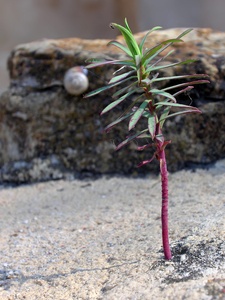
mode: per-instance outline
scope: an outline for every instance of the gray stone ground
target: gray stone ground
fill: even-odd
[[[0,226],[1,230],[0,243],[0,300],[29,299],[65,300],[80,299],[123,299],[189,299],[194,300],[225,299],[225,224],[224,220],[225,210],[225,162],[221,161],[208,170],[180,171],[169,176],[170,192],[170,236],[173,255],[173,259],[169,262],[164,261],[161,246],[160,215],[160,178],[151,176],[143,178],[111,177],[104,177],[94,180],[54,181],[12,188],[3,186],[0,192]]]

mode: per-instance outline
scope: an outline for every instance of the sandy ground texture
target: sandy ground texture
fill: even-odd
[[[0,193],[0,226],[1,230],[0,243],[0,300],[24,299],[35,300],[110,299],[114,300],[133,299],[189,299],[194,300],[225,299],[225,162],[221,161],[208,170],[186,170],[169,175],[170,193],[170,234],[173,258],[170,262],[164,262],[161,245],[160,212],[160,178],[152,176],[144,178],[104,177],[94,180],[55,181],[11,188],[1,188]]]

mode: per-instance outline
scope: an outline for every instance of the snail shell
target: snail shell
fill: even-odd
[[[87,69],[86,69],[81,66],[77,66],[70,69],[65,73],[64,80],[64,86],[66,90],[69,94],[77,96],[82,94],[83,93],[88,89],[89,83],[87,75]]]

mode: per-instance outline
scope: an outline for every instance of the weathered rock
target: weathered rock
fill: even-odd
[[[114,152],[114,145],[125,138],[127,134],[127,127],[125,123],[117,127],[109,134],[103,134],[104,126],[113,121],[121,109],[116,109],[104,117],[98,116],[104,106],[111,101],[109,93],[105,93],[89,99],[68,94],[63,87],[63,80],[65,72],[70,68],[77,65],[85,65],[88,58],[113,57],[121,58],[122,54],[113,47],[107,47],[108,40],[83,40],[75,38],[62,40],[43,40],[17,46],[11,53],[8,63],[11,84],[9,89],[0,97],[0,134],[1,150],[0,155],[1,181],[28,182],[53,178],[61,178],[71,174],[76,175],[86,173],[117,173],[130,174],[145,173],[158,168],[157,162],[137,170],[136,165],[142,160],[148,158],[151,154],[146,151],[141,153],[136,151],[136,145],[132,144],[118,152]],[[190,95],[193,104],[199,107],[203,111],[202,115],[179,116],[166,122],[165,131],[167,138],[172,140],[172,144],[167,147],[169,170],[174,171],[191,163],[204,164],[212,162],[225,156],[225,107],[224,103],[225,93],[225,84],[224,80],[225,72],[225,33],[215,32],[209,29],[197,29],[189,34],[185,39],[186,43],[174,45],[175,51],[168,61],[175,61],[179,59],[194,58],[198,61],[190,65],[185,65],[172,69],[166,69],[167,74],[207,73],[210,77],[211,84],[197,86]],[[94,73],[89,72],[89,89],[92,90],[103,85],[111,76],[114,69],[108,66],[104,68],[95,68]],[[149,38],[145,46],[150,47],[163,40],[177,36],[183,29],[172,29],[153,33]],[[190,103],[190,97],[184,97],[183,101]],[[140,39],[145,33],[139,33],[136,38]]]

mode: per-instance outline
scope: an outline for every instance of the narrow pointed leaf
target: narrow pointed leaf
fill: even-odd
[[[134,128],[141,117],[150,100],[145,100],[135,112],[133,116],[131,117],[128,128],[129,131]]]
[[[205,74],[195,74],[191,75],[184,75],[172,76],[164,77],[154,78],[151,80],[150,81],[151,83],[160,81],[169,80],[177,80],[182,79],[197,78],[208,78],[209,76]]]
[[[170,51],[165,55],[160,58],[154,63],[151,65],[152,68],[156,65],[160,64],[158,63],[164,60],[173,53],[174,53],[175,50],[173,49]],[[148,65],[151,59],[150,59],[148,60],[147,61],[147,65]]]
[[[116,98],[122,94],[126,91],[130,89],[137,84],[137,81],[130,84],[131,85],[126,86],[123,88],[122,88],[113,94],[112,97],[113,98],[115,99]]]
[[[127,139],[122,142],[116,147],[116,151],[120,149],[126,145],[128,144],[139,136],[147,131],[147,129],[140,131],[133,135],[128,137]]]
[[[114,23],[112,23],[112,26],[117,28],[120,31],[124,38],[129,49],[132,54],[133,57],[135,57],[135,55],[141,54],[137,43],[132,33],[126,28],[118,24]]]
[[[134,73],[134,71],[131,71],[124,73],[113,77],[109,82],[109,84],[110,84],[121,81],[123,79]]]
[[[190,109],[192,110],[187,110],[183,111],[170,114],[169,115],[165,117],[160,120],[160,123],[166,119],[179,115],[185,114],[196,113],[200,113],[202,112],[198,109]]]
[[[130,31],[131,34],[132,32],[128,23],[127,18],[125,18],[125,24],[126,28]]]
[[[163,28],[159,26],[155,26],[157,27],[154,27],[146,33],[146,34],[141,41],[139,45],[139,47],[142,54],[143,52],[143,47],[147,38],[149,35],[150,34],[154,31],[162,29]]]
[[[199,80],[195,81],[187,82],[184,83],[172,86],[162,89],[164,91],[166,91],[172,89],[186,86],[191,85],[195,85],[200,84],[211,83],[207,80]]]
[[[119,118],[108,125],[104,128],[104,131],[107,133],[116,125],[128,118],[134,114],[134,112],[131,112]]]
[[[162,52],[167,48],[173,44],[175,42],[169,42],[169,43],[165,45],[166,46],[160,48],[154,55],[152,55],[150,60],[148,60],[148,62],[154,58]],[[194,29],[188,29],[186,30],[182,33],[175,39],[179,40],[180,39]],[[181,39],[180,41],[182,41]]]
[[[156,116],[152,114],[152,115],[149,116],[148,121],[148,129],[151,136],[152,140],[154,140],[156,131],[157,120]]]
[[[141,55],[135,55],[136,73],[137,71],[138,82],[140,82],[142,78],[142,70],[141,59]]]
[[[188,64],[196,61],[197,60],[190,59],[180,62],[173,63],[171,64],[158,66],[154,67],[151,66],[145,71],[150,72],[158,70],[172,67],[180,65]]]
[[[168,102],[161,102],[161,101],[155,104],[156,107],[166,106],[173,107],[183,108],[186,109],[186,108],[188,109],[192,108],[194,110],[198,108],[196,108],[191,106],[178,103]]]
[[[125,82],[133,78],[137,78],[136,77],[132,77],[132,76],[128,78],[126,78],[124,79],[118,82],[117,82],[110,84],[109,84],[106,86],[101,87],[95,90],[90,92],[85,95],[84,94],[84,98],[86,98],[94,96],[98,94],[115,86]]]
[[[169,114],[171,107],[169,107],[169,106],[165,108],[162,113],[160,117],[159,124],[160,122],[160,127],[162,128],[164,123],[166,119]]]
[[[94,96],[98,94],[111,88],[117,84],[112,84],[110,85],[104,86],[90,92],[84,95],[84,98],[86,98]]]
[[[113,61],[107,60],[108,61],[104,60],[105,61],[100,61],[92,63],[84,67],[88,69],[97,67],[110,64],[119,65],[126,65],[131,67],[135,67],[134,63],[132,61],[128,60],[111,60]]]
[[[145,144],[147,145],[139,146],[137,148],[138,151],[142,151],[153,146],[153,144]]]
[[[153,157],[151,159],[142,161],[142,162],[137,165],[138,168],[143,166],[147,164],[152,162],[154,160],[155,156],[154,154]]]
[[[134,93],[134,91],[131,91],[122,96],[118,99],[115,101],[114,101],[104,108],[102,112],[101,111],[101,115],[102,115],[107,112],[109,111],[125,100],[127,97]]]
[[[174,102],[176,102],[176,100],[174,96],[169,93],[168,93],[163,90],[153,89],[149,91],[153,94],[162,96],[170,99]]]
[[[169,46],[176,42],[183,42],[182,40],[178,39],[170,39],[162,42],[158,45],[155,46],[147,51],[146,52],[143,56],[143,62],[147,60],[148,62],[154,58],[167,48]]]
[[[160,125],[162,129],[164,123],[166,119],[169,114],[171,107],[172,106],[167,106],[163,111],[160,117]],[[193,86],[189,86],[179,91],[172,95],[175,96],[176,96],[182,93],[188,92],[189,91],[194,88]]]
[[[124,52],[129,56],[132,57],[132,54],[128,48],[128,47],[125,46],[121,43],[117,41],[111,41],[107,44],[109,45],[113,45],[120,49]]]

